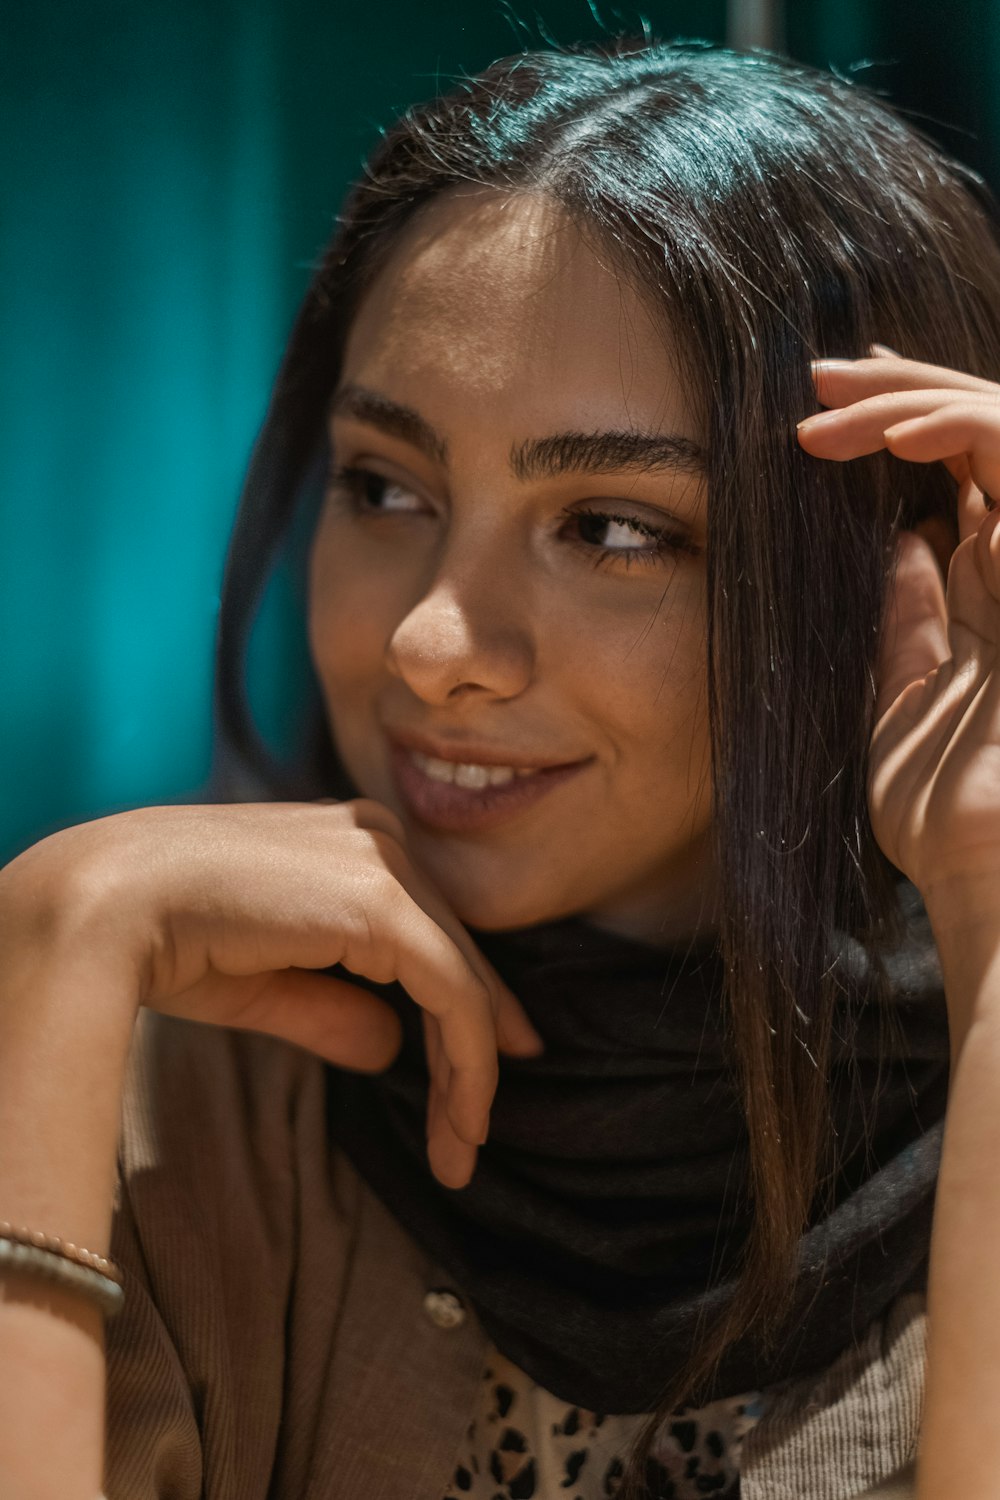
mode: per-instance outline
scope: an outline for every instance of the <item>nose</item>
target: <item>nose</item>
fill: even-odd
[[[442,705],[462,697],[513,698],[526,688],[534,672],[535,653],[530,622],[530,592],[515,581],[512,568],[490,550],[459,568],[455,560],[444,559],[431,582],[392,633],[385,652],[389,670],[403,680],[414,693],[429,704]]]

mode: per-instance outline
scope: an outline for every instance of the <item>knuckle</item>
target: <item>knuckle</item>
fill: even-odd
[[[409,864],[405,851],[393,834],[381,828],[360,825],[352,828],[350,835],[352,841],[357,847],[363,860],[371,863],[373,868],[385,871],[397,882]]]
[[[391,809],[374,799],[366,798],[358,798],[344,805],[350,809],[357,826],[392,837],[397,842],[403,842],[405,838],[405,830],[401,820]]]
[[[390,983],[396,978],[398,967],[396,947],[391,933],[384,930],[381,923],[375,922],[369,902],[359,895],[344,910],[340,922],[343,942],[343,964],[347,969],[363,974],[376,983]]]
[[[495,987],[483,976],[473,969],[470,970],[469,991],[475,1002],[477,1008],[491,1016],[495,1013],[497,1006],[497,998]]]
[[[485,999],[491,1010],[495,1012],[499,1010],[501,1001],[501,983],[498,977],[490,971],[483,973],[474,971],[482,987]]]
[[[399,841],[392,833],[380,828],[363,830],[364,836],[369,845],[375,849],[381,857],[387,861],[398,861],[403,853]]]

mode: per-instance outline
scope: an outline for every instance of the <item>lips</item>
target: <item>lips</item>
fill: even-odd
[[[448,760],[453,762],[489,766],[508,766],[518,770],[554,769],[578,763],[577,759],[568,755],[557,759],[550,756],[531,756],[505,748],[492,746],[484,742],[443,738],[436,740],[420,732],[407,729],[388,729],[387,733],[392,743],[417,751],[431,758]]]
[[[408,746],[392,739],[391,744],[392,773],[400,799],[415,820],[437,830],[455,832],[486,831],[501,824],[531,808],[565,782],[579,774],[591,763],[590,759],[537,768],[532,775],[517,776],[504,784],[469,788],[435,779],[427,774],[415,763]],[[518,758],[502,758],[494,751],[488,758],[462,745],[462,755],[468,757],[467,764],[518,767]],[[427,755],[440,759],[440,747],[423,749],[426,741],[414,747]],[[457,757],[453,748],[448,760]],[[520,769],[531,769],[522,763]]]

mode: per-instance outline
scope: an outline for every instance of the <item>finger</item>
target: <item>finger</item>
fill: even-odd
[[[540,1056],[545,1050],[544,1041],[528,1017],[520,1001],[503,981],[478,948],[466,929],[448,909],[446,917],[436,902],[432,902],[429,914],[452,935],[470,966],[479,976],[487,987],[493,1008],[495,1038],[498,1049],[507,1054],[520,1057]]]
[[[992,500],[988,505],[983,492],[975,483],[969,474],[960,484],[957,499],[957,511],[959,535],[960,540],[964,540],[978,531],[984,517],[992,506]]]
[[[353,799],[352,807],[356,823],[359,828],[381,831],[402,844],[406,837],[404,825],[398,815],[389,808],[374,799],[366,798]],[[323,803],[336,805],[336,799],[318,799]]]
[[[450,1066],[446,1103],[451,1126],[461,1139],[472,1144],[482,1138],[498,1080],[498,1035],[513,1039],[519,1055],[537,1055],[544,1046],[516,999],[476,947],[466,929],[406,854],[403,826],[383,804],[361,800],[352,808],[356,821],[375,821],[392,842],[380,851],[391,883],[389,899],[366,904],[348,939],[340,962],[352,971],[380,981],[390,977],[398,981],[416,1003],[437,1019]],[[396,822],[398,830],[386,825],[385,817]]]
[[[499,1049],[506,1054],[519,1057],[538,1057],[546,1050],[544,1040],[528,1018],[521,1003],[502,981],[498,981],[498,1004],[495,1016]]]
[[[518,999],[502,980],[478,948],[467,930],[436,891],[418,870],[412,867],[405,880],[406,888],[432,919],[451,936],[471,967],[480,977],[489,990],[493,1007],[496,1042],[499,1050],[511,1055],[524,1057],[539,1056],[544,1050],[544,1042],[531,1022]]]
[[[347,968],[363,974],[371,966],[378,972],[368,977],[382,977],[388,954],[394,974],[415,1002],[437,1019],[451,1070],[447,1104],[449,1117],[457,1133],[469,1143],[479,1140],[488,1115],[499,1077],[493,1003],[490,987],[469,963],[453,939],[401,887],[396,887],[396,901],[378,903],[366,913],[363,933],[356,936],[357,947],[343,960]]]
[[[391,809],[373,799],[359,798],[348,800],[332,797],[319,797],[306,802],[287,801],[279,805],[286,811],[305,808],[328,807],[350,811],[355,827],[363,830],[383,832],[401,844],[405,839],[405,830],[401,820]],[[236,805],[252,815],[264,810],[270,812],[276,809],[276,803],[247,804]]]
[[[929,544],[933,552],[943,581],[947,578],[950,562],[955,549],[961,539],[954,518],[938,513],[934,513],[915,523],[912,528],[915,533],[923,537]],[[984,513],[980,505],[980,514]]]
[[[477,1147],[461,1139],[455,1132],[448,1117],[446,1103],[450,1070],[436,1021],[423,1011],[422,1018],[429,1079],[426,1131],[428,1158],[432,1171],[444,1185],[454,1188],[465,1186],[474,1172],[477,1158]]]
[[[195,1005],[205,1020],[277,1037],[308,1050],[338,1066],[365,1072],[380,1072],[392,1064],[402,1045],[402,1028],[397,1014],[383,999],[352,983],[305,969],[293,968],[241,977],[214,972],[171,998],[169,1002],[158,1001],[158,1010],[187,1016]]]
[[[997,395],[1000,389],[995,383],[963,372],[903,358],[883,346],[875,345],[875,349],[886,350],[874,357],[854,360],[815,360],[811,365],[814,381],[820,401],[826,406],[837,406],[891,391],[907,391],[927,389],[957,390]]]
[[[893,427],[955,408],[967,414],[974,411],[980,413],[984,425],[1000,423],[1000,393],[986,394],[942,389],[923,389],[918,391],[896,391],[867,397],[806,418],[796,427],[800,443],[813,456],[843,461],[876,452],[886,447],[885,432]],[[947,456],[966,450],[959,445],[950,449]]]
[[[515,999],[476,948],[467,931],[412,863],[396,832],[383,824],[383,817],[396,818],[378,802],[355,802],[353,818],[379,822],[389,839],[378,848],[389,886],[383,899],[359,903],[355,921],[344,931],[344,946],[338,960],[351,971],[380,982],[397,980],[414,1001],[439,1020],[451,1070],[447,1099],[448,1115],[457,1134],[469,1143],[480,1140],[499,1078],[498,1059],[497,1014],[502,1005],[515,1028],[520,1022],[519,1050],[536,1054],[542,1044]]]
[[[879,720],[901,694],[916,683],[922,683],[928,674],[949,658],[947,606],[940,573],[932,550],[925,540],[911,532],[901,532],[897,541],[896,565],[891,585],[880,652],[876,712]]]
[[[420,943],[409,950],[400,950],[399,980],[406,992],[437,1021],[450,1070],[447,1089],[448,1119],[465,1142],[477,1142],[483,1136],[499,1077],[496,1044],[495,1014],[489,988],[468,964],[445,933],[421,911],[428,928]]]
[[[887,447],[897,456],[912,462],[956,461],[955,467],[963,467],[966,471],[962,478],[971,477],[979,491],[994,495],[1000,493],[1000,402],[980,399],[971,404],[961,399],[920,416],[911,417],[886,428],[884,435]]]
[[[977,532],[974,545],[976,565],[985,586],[995,601],[1000,602],[1000,509],[987,514]]]

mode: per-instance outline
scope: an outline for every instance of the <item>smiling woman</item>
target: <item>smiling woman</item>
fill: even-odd
[[[523,972],[530,932],[584,951],[595,930],[641,947],[590,954],[623,975],[634,956],[715,940],[726,978],[719,995],[727,1056],[748,1132],[747,1213],[728,1239],[739,1272],[721,1299],[657,1301],[652,1282],[609,1272],[587,1335],[581,1299],[564,1324],[509,1238],[525,1222],[562,1249],[559,1276],[582,1257],[597,1274],[579,1219],[563,1221],[499,1172],[501,1158],[534,1181],[540,1165],[510,1118],[515,1086],[500,1079],[491,1142],[456,1216],[412,1196],[392,1166],[399,1128],[374,1132],[371,1113],[419,1096],[419,1071],[379,1089],[346,1085],[339,1136],[367,1180],[464,1284],[500,1347],[546,1386],[602,1409],[656,1409],[818,1367],[909,1288],[921,1289],[948,1047],[938,1008],[915,1115],[897,1098],[880,1118],[869,1067],[911,1076],[918,1043],[900,1034],[900,963],[929,942],[912,923],[900,951],[901,887],[873,834],[867,792],[880,632],[897,528],[926,531],[945,558],[958,536],[948,475],[876,454],[848,468],[811,462],[795,440],[795,422],[814,407],[810,355],[863,356],[875,339],[984,377],[1000,368],[1000,258],[979,185],[861,91],[790,65],[696,48],[625,48],[614,58],[583,49],[508,61],[395,126],[350,201],[290,345],[231,550],[219,684],[223,743],[275,793],[367,795],[399,815],[411,853],[516,992],[549,1042],[554,1018]],[[309,638],[321,694],[312,773],[270,765],[241,706],[237,649],[259,565],[246,541],[275,531],[313,457],[324,414],[331,476],[309,558]],[[544,1180],[587,1216],[609,1213],[609,1183],[580,1185],[577,1154],[636,1156],[637,1137],[615,1138],[609,1104],[604,1144],[560,1141],[552,1092],[524,1110],[549,1144]],[[411,1042],[415,1069],[421,1030],[431,1064],[432,1157],[445,1182],[465,1183],[472,1160],[434,1105],[437,1038],[425,1015]],[[629,1381],[611,1342],[628,1338],[630,1306],[644,1307],[662,1354],[631,1355],[650,1383]],[[677,1200],[629,1177],[632,1211],[618,1204],[617,1235],[681,1210]],[[826,1481],[789,1480],[796,1494],[853,1494],[862,1484],[820,1461]],[[868,1482],[912,1454],[913,1429],[896,1421]],[[851,1164],[867,1159],[870,1207],[846,1229]],[[486,1275],[500,1233],[522,1311]],[[931,1150],[917,1174],[884,1145],[889,1137]],[[610,1059],[599,1050],[587,1085],[594,1110]],[[890,1287],[871,1255],[897,1233]],[[638,1480],[657,1422],[633,1452],[628,1483]],[[689,1316],[712,1324],[700,1339],[672,1341]],[[802,1273],[803,1231],[812,1227],[815,1276]],[[555,951],[545,947],[532,960],[558,985]],[[676,1251],[648,1243],[650,1264],[676,1266]],[[748,1463],[743,1488],[779,1482]],[[747,1344],[785,1357],[740,1361]],[[567,1374],[574,1347],[590,1373]],[[493,1233],[472,1253],[473,1225]],[[733,1142],[712,1159],[734,1167]]]
[[[1000,1148],[999,798],[1000,514],[982,503],[1000,479],[1000,246],[986,189],[860,89],[763,55],[625,43],[514,56],[405,116],[383,137],[345,206],[292,333],[235,523],[224,583],[217,662],[218,761],[208,806],[140,809],[54,834],[0,872],[1,1344],[23,1373],[0,1413],[0,1489],[91,1499],[102,1465],[103,1340],[91,1298],[125,1303],[108,1330],[106,1494],[114,1500],[312,1500],[332,1492],[397,1500],[695,1500],[846,1499],[893,1492],[931,1500],[993,1496],[996,1447],[979,1432],[999,1409],[996,1156]],[[244,691],[246,641],[278,549],[301,533],[315,697],[295,764],[278,763],[258,736]]]
[[[713,900],[705,644],[705,481],[695,423],[653,314],[549,198],[481,190],[449,193],[428,204],[401,238],[355,316],[332,408],[331,442],[336,465],[309,559],[310,643],[340,761],[359,790],[401,814],[413,853],[466,924],[482,929],[513,928],[584,911],[598,924],[656,942],[685,937],[711,921]],[[511,780],[501,789],[486,767],[506,769]]]

